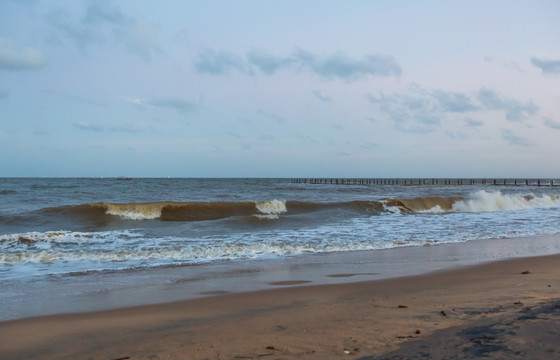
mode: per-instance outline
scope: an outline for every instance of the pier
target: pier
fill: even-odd
[[[505,178],[292,178],[290,182],[301,184],[318,184],[341,185],[394,185],[411,186],[438,185],[461,186],[485,185],[492,186],[537,186],[556,187],[560,186],[560,179],[552,179],[548,178],[544,179],[533,178],[527,179]]]

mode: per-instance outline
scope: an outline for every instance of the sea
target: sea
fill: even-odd
[[[248,264],[273,264],[291,259],[309,259],[319,254],[374,252],[388,249],[436,246],[440,244],[527,237],[535,239],[560,233],[560,188],[558,179],[542,181],[539,187],[536,179],[517,181],[500,179],[495,185],[491,178],[465,181],[430,180],[404,185],[404,181],[369,181],[365,183],[323,184],[295,182],[291,179],[133,178],[0,178],[0,282],[5,289],[0,296],[5,312],[0,315],[0,320],[45,314],[56,310],[42,311],[34,298],[47,296],[54,289],[70,297],[77,292],[81,294],[107,291],[107,283],[134,273],[149,277],[166,269],[181,269],[182,273],[196,270],[198,274],[225,264],[242,268]],[[174,280],[185,275],[173,274]],[[82,285],[104,282],[105,285]]]

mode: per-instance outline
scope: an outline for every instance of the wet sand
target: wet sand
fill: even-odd
[[[223,295],[165,304],[134,307],[96,312],[38,317],[0,323],[0,359],[294,359],[385,358],[389,359],[422,358],[473,358],[477,357],[551,359],[559,356],[560,255],[551,255],[507,260],[420,275],[372,281],[327,285],[274,286],[271,290]],[[359,273],[337,273],[346,276]]]

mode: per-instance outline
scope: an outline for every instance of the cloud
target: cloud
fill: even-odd
[[[379,145],[377,143],[369,142],[368,143],[364,143],[360,145],[361,148],[366,149],[370,149],[377,148]]]
[[[464,113],[480,110],[480,107],[474,104],[470,96],[462,93],[437,89],[426,89],[415,83],[411,84],[407,93],[401,94],[384,95],[382,92],[378,97],[371,94],[365,94],[368,101],[378,107],[379,111],[385,114],[395,122],[396,129],[399,131],[413,133],[426,133],[434,131],[442,122],[453,114]],[[468,119],[464,121],[470,126],[479,126],[483,124],[471,119]]]
[[[81,130],[95,132],[117,132],[136,133],[141,132],[139,128],[131,124],[122,124],[119,126],[107,126],[99,124],[94,124],[83,121],[74,121],[73,126]]]
[[[72,16],[70,16],[64,9],[57,9],[46,16],[47,21],[56,31],[50,36],[57,43],[62,41],[58,35],[60,35],[63,39],[66,38],[75,43],[75,46],[82,51],[86,51],[87,47],[91,44],[101,42],[102,37],[93,26],[87,25],[74,21]]]
[[[503,96],[492,90],[483,88],[478,92],[477,97],[484,107],[490,110],[504,111],[508,121],[519,122],[529,117],[534,115],[538,112],[539,108],[530,100],[524,103],[520,102],[520,101]]]
[[[256,66],[258,69],[266,74],[272,74],[282,67],[290,66],[295,60],[291,58],[287,57],[281,57],[275,56],[270,54],[264,50],[260,49],[253,49],[246,54],[249,63]]]
[[[94,24],[98,25],[103,23],[116,24],[118,25],[123,24],[128,21],[127,17],[121,10],[117,8],[112,6],[112,1],[92,1],[88,7],[85,15],[82,21],[87,24]]]
[[[175,97],[163,97],[161,98],[155,98],[147,100],[140,98],[125,98],[124,100],[132,104],[145,108],[154,108],[171,109],[176,110],[183,113],[195,111],[198,105],[191,101],[183,98]]]
[[[271,141],[276,139],[276,137],[272,135],[268,134],[264,134],[266,135],[262,135],[258,137],[259,140],[266,141]]]
[[[339,78],[350,81],[359,79],[369,75],[382,76],[397,76],[401,74],[402,70],[394,58],[390,56],[379,54],[368,55],[361,60],[350,57],[345,52],[339,51],[333,54],[324,56],[320,56],[298,48],[294,55],[298,64],[303,70],[307,70],[326,78]]]
[[[50,38],[56,43],[68,39],[73,42],[83,52],[87,51],[88,47],[94,44],[101,44],[107,39],[112,39],[125,47],[128,52],[141,58],[148,62],[154,54],[162,52],[157,40],[158,28],[148,24],[140,19],[129,17],[116,6],[113,1],[90,1],[82,18],[69,14],[63,9],[56,10],[47,15],[47,21],[55,31]]]
[[[237,133],[232,131],[228,131],[227,134],[228,135],[235,138],[242,138],[242,136],[241,135]]]
[[[472,104],[470,98],[464,94],[455,92],[448,92],[440,90],[433,90],[432,95],[435,100],[444,111],[453,112],[467,112],[476,110],[480,109],[478,107]]]
[[[370,76],[399,76],[402,71],[399,65],[393,57],[381,54],[370,54],[361,59],[355,59],[340,51],[327,55],[317,55],[302,49],[297,49],[293,54],[286,56],[279,56],[273,55],[262,49],[253,49],[247,52],[245,60],[236,54],[220,50],[206,49],[200,52],[194,64],[197,71],[214,75],[223,75],[235,70],[243,73],[254,74],[254,70],[258,70],[266,74],[271,75],[281,69],[286,69],[290,68],[313,73],[327,79],[339,78],[348,81],[358,80]]]
[[[44,66],[46,62],[44,56],[41,51],[31,48],[17,49],[11,41],[0,37],[0,69],[15,71],[32,70],[38,69]]]
[[[47,136],[50,134],[48,130],[44,127],[41,125],[36,125],[34,129],[33,134],[39,136]]]
[[[431,94],[418,86],[411,86],[411,94],[396,94],[387,96],[381,93],[378,98],[370,94],[366,95],[370,102],[377,105],[380,111],[388,116],[395,122],[396,129],[403,132],[424,133],[433,131],[435,126],[439,125],[444,114],[442,110]]]
[[[544,122],[544,125],[552,129],[559,130],[560,130],[560,122],[558,121],[553,120],[549,118],[543,118]]]
[[[323,93],[319,90],[315,90],[311,92],[322,102],[327,103],[332,102],[332,98],[329,96],[321,94]]]
[[[282,117],[278,115],[273,113],[269,113],[259,109],[257,112],[257,114],[274,120],[279,123],[285,122],[284,121],[284,119]]]
[[[464,120],[463,118],[464,123],[468,126],[473,127],[479,127],[484,125],[484,121],[483,123],[482,121],[469,118],[465,118]]]
[[[506,69],[512,69],[523,73],[525,72],[519,65],[516,61],[506,61],[498,58],[494,58],[487,56],[483,59],[489,63],[496,63],[502,67]]]
[[[533,57],[531,59],[531,63],[535,66],[541,69],[542,73],[545,74],[556,74],[560,73],[560,60],[540,59]]]
[[[457,140],[465,140],[470,138],[462,132],[458,132],[454,133],[450,131],[446,131],[445,134],[446,135],[451,138]]]
[[[536,146],[535,142],[527,138],[518,136],[514,134],[511,130],[505,128],[502,132],[502,138],[506,141],[511,145],[529,147]]]
[[[210,49],[206,49],[199,53],[194,65],[196,70],[201,73],[207,73],[213,75],[221,75],[229,73],[232,70],[237,70],[242,72],[246,72],[246,66],[240,57],[232,53],[221,50],[219,51],[215,51]]]
[[[162,51],[157,41],[158,29],[142,21],[137,20],[131,25],[124,28],[121,36],[126,47],[129,52],[138,56],[146,61],[149,61],[154,53],[161,53]]]
[[[153,99],[148,102],[148,104],[159,108],[163,108],[174,109],[180,112],[190,112],[195,110],[197,105],[191,101],[181,98],[159,98],[157,99]]]

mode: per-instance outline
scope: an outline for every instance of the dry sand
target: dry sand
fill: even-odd
[[[494,358],[555,359],[560,357],[560,255],[508,260],[417,276],[349,284],[312,286],[283,287],[273,290],[217,296],[168,304],[137,307],[81,314],[47,316],[0,323],[0,359],[317,359],[364,358],[411,359],[473,358],[483,356]]]

